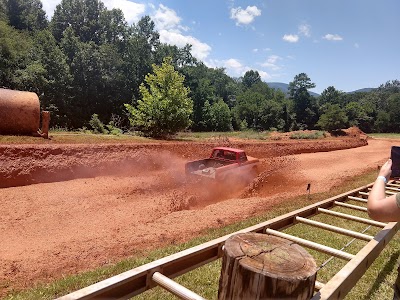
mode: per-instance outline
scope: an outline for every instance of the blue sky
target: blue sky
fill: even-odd
[[[187,43],[193,44],[193,55],[200,59],[209,67],[224,67],[228,75],[239,78],[248,70],[257,70],[264,81],[290,83],[298,73],[306,73],[316,85],[314,92],[320,93],[329,86],[347,92],[367,87],[376,87],[389,80],[400,79],[400,16],[400,1],[396,0],[335,0],[307,0],[303,1],[287,0],[264,1],[214,0],[189,1],[157,0],[143,1],[115,0],[103,0],[108,9],[121,8],[128,23],[137,22],[143,15],[148,15],[154,20],[162,42],[183,46]],[[55,8],[62,0],[41,0],[47,15],[50,19]]]

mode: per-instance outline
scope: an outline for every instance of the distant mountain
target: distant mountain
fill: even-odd
[[[375,90],[375,88],[361,88],[363,89],[359,89],[351,92],[347,92],[350,94],[352,93],[365,92],[369,92],[373,90]]]
[[[268,86],[271,88],[280,90],[286,94],[287,96],[288,94],[288,90],[289,84],[278,82],[267,82]],[[347,92],[348,94],[362,92],[369,92],[375,89],[376,88],[361,88],[363,89],[354,90],[356,91]],[[310,95],[317,97],[321,95],[314,92],[310,91],[309,90]]]
[[[267,82],[268,86],[271,88],[280,90],[286,94],[287,96],[289,92],[288,91],[289,84],[278,82]],[[320,96],[320,95],[311,91],[309,91],[310,95],[315,96],[315,97]]]

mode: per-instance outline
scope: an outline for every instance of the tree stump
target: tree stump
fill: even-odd
[[[242,233],[230,237],[225,243],[218,295],[218,300],[237,299],[310,299],[313,294],[315,284],[317,268],[314,259],[305,249],[294,243],[285,239],[268,235],[255,233]]]

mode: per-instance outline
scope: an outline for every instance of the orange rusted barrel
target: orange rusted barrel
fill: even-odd
[[[33,133],[37,132],[40,124],[40,104],[38,96],[32,92],[18,91],[0,88],[0,134],[25,134],[30,135]]]

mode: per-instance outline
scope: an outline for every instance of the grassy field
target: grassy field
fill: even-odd
[[[276,207],[271,211],[262,213],[257,217],[221,228],[209,230],[202,235],[183,244],[173,245],[152,251],[146,255],[139,252],[132,254],[131,258],[89,272],[85,272],[77,275],[66,276],[49,284],[42,284],[23,291],[13,291],[4,298],[7,299],[52,299],[122,272],[166,256],[200,244],[239,230],[265,221],[305,206],[328,198],[367,184],[373,181],[376,175],[375,171],[351,180],[327,193],[317,194],[312,194],[309,200],[306,195],[287,200],[288,205]],[[400,238],[396,235],[345,299],[368,299],[392,299],[393,295],[392,285],[396,277],[396,260],[400,253]],[[176,279],[181,284],[208,299],[216,299],[217,294],[221,260],[218,260],[181,276]],[[348,243],[349,238],[343,237],[333,239],[323,231],[317,230],[306,230],[300,225],[295,225],[285,232],[310,239],[339,249]],[[327,280],[343,266],[343,261],[334,259],[318,272],[317,280],[323,282]],[[154,288],[134,298],[138,299],[177,299],[160,288]],[[375,234],[373,230],[362,225],[339,221],[336,225],[360,231],[367,229],[366,233]],[[354,242],[344,250],[354,254],[362,247],[363,243],[359,242]],[[326,261],[328,256],[310,250],[318,265]],[[319,216],[315,216],[315,220],[321,220]]]
[[[39,137],[3,135],[0,135],[0,145],[3,144],[82,144],[117,143],[133,143],[138,142],[142,143],[161,142],[165,140],[159,140],[143,137],[134,133],[117,135],[105,134],[94,134],[86,132],[82,132],[78,131],[74,132],[60,131],[49,131],[49,139],[44,139]],[[220,142],[227,141],[231,138],[233,139],[265,141],[266,140],[276,140],[277,136],[271,137],[268,131],[261,132],[250,130],[244,131],[218,132],[180,132],[170,138],[169,141],[216,141]],[[311,133],[293,133],[291,138],[298,139],[316,139],[326,137],[322,131],[316,131]]]
[[[370,136],[374,138],[383,138],[394,139],[398,139],[400,138],[400,134],[398,133],[370,133],[372,134],[367,134]]]
[[[49,131],[49,139],[45,139],[37,137],[25,136],[0,135],[0,144],[78,144],[83,143],[87,144],[110,143],[145,142],[158,142],[163,141],[150,138],[143,137],[134,133],[130,134],[113,135],[107,134],[93,134],[85,132]],[[269,133],[267,132],[250,131],[214,132],[181,132],[170,138],[171,141],[222,141],[231,138],[236,138],[246,140],[257,140],[259,141],[268,139]]]
[[[117,135],[105,134],[93,134],[79,131],[73,132],[54,130],[49,132],[50,139],[45,139],[37,137],[24,136],[0,135],[0,145],[3,144],[75,144],[122,143],[133,143],[137,142],[144,143],[158,142],[163,141],[150,138],[143,137],[134,133]],[[275,136],[271,136],[271,132],[265,131],[261,132],[252,130],[245,131],[217,132],[181,132],[170,138],[170,141],[226,141],[230,139],[252,140],[263,141],[280,139]],[[313,131],[315,132],[305,133],[294,132],[289,138],[296,139],[321,139],[326,136],[323,131]],[[390,133],[373,133],[368,136],[376,138],[400,139],[400,134]]]

